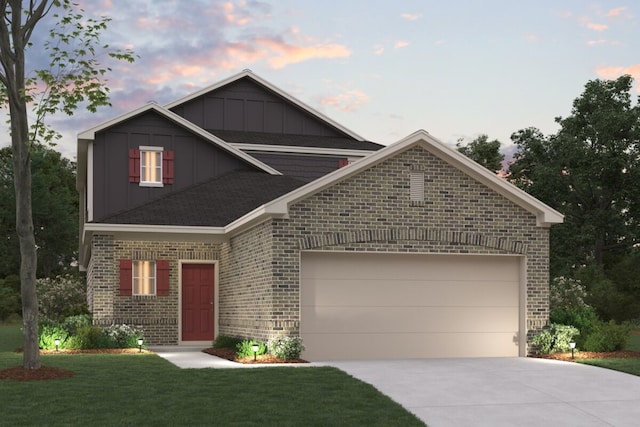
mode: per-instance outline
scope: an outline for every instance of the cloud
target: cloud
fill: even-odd
[[[257,47],[268,50],[268,62],[274,69],[279,69],[291,64],[313,59],[322,58],[327,59],[348,57],[352,54],[349,49],[342,45],[328,42],[321,42],[310,39],[298,44],[290,43],[280,39],[262,36],[259,36],[254,39]]]
[[[631,75],[634,79],[636,83],[636,91],[640,93],[640,64],[624,67],[623,66],[603,67],[596,69],[596,73],[602,78],[609,79],[614,79],[624,74]]]
[[[608,25],[604,24],[600,24],[589,22],[587,23],[586,24],[587,28],[599,32],[601,32],[605,31],[608,27]]]
[[[534,34],[527,34],[523,37],[526,41],[531,43],[539,41],[539,36],[538,36]]]
[[[407,47],[409,44],[409,42],[401,40],[399,41],[398,41],[394,44],[394,48],[399,49]]]
[[[623,12],[628,8],[625,7],[621,7],[613,9],[612,9],[607,12],[606,16],[609,17],[617,17],[621,16]]]
[[[420,19],[422,16],[422,14],[416,14],[404,13],[400,15],[402,16],[401,17],[406,20],[413,21]]]
[[[320,104],[323,105],[332,107],[342,111],[351,112],[356,111],[360,106],[369,101],[369,95],[358,89],[348,89],[339,94],[325,97],[320,100]]]
[[[380,45],[376,45],[375,47],[374,45],[374,52],[373,50],[374,55],[378,55],[378,56],[383,54],[385,49],[384,46]]]
[[[600,40],[593,40],[587,41],[587,45],[589,46],[593,46],[600,45],[607,43],[607,40],[603,39],[598,39]]]

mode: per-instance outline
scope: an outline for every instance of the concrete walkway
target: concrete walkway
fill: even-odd
[[[181,368],[250,368],[280,366],[297,367],[330,366],[336,367],[359,379],[372,385],[416,415],[431,427],[464,426],[575,426],[587,427],[614,426],[640,426],[640,377],[600,368],[575,363],[529,358],[491,358],[342,361],[314,362],[309,364],[253,365],[239,364],[202,353],[201,348],[175,347],[157,347],[150,349]]]

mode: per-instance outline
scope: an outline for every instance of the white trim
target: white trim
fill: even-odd
[[[93,157],[94,153],[93,148],[93,143],[89,141],[87,148],[87,162],[86,191],[86,195],[85,199],[87,206],[83,207],[87,212],[87,221],[93,221],[94,188],[93,173]]]
[[[284,146],[276,145],[256,144],[238,143],[227,143],[230,145],[242,151],[269,152],[295,154],[301,154],[322,155],[331,156],[352,157],[361,158],[376,152],[371,150],[336,149],[323,148],[317,147]]]
[[[246,69],[241,72],[231,76],[223,80],[164,105],[166,109],[170,109],[194,99],[209,92],[246,77],[250,78],[256,82],[274,92],[278,95],[306,111],[310,114],[338,129],[342,132],[360,141],[364,141],[364,138],[331,119],[308,105],[253,73],[251,70]]]
[[[219,310],[219,260],[183,260],[179,259],[178,262],[178,324],[178,341],[179,345],[207,345],[211,346],[213,341],[218,336],[219,320],[218,312]],[[214,330],[214,336],[212,341],[182,341],[182,268],[184,264],[201,264],[214,265],[214,281],[213,286],[214,296],[213,312]]]

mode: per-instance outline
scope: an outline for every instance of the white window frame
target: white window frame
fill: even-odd
[[[147,146],[139,146],[140,156],[140,181],[138,185],[148,187],[163,187],[163,153],[164,149],[163,147]],[[158,175],[156,180],[151,181],[145,180],[147,174],[146,173],[149,168],[149,166],[144,163],[147,153],[160,153],[159,157],[159,161],[157,166],[151,166],[157,171]]]
[[[150,260],[132,260],[132,295],[143,296],[155,296],[157,293],[157,262]]]

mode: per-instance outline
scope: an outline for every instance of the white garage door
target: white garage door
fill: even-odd
[[[507,256],[382,254],[331,252],[303,252],[301,271],[301,333],[306,349],[302,356],[310,360],[415,358],[432,357],[481,357],[518,356],[520,258]]]

